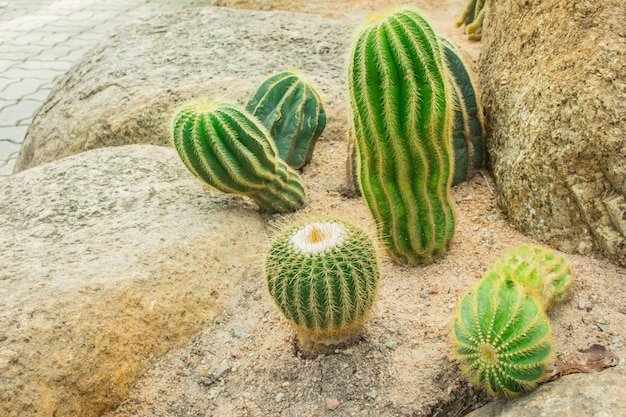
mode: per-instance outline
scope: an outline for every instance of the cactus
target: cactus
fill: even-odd
[[[274,239],[265,261],[265,273],[269,292],[283,314],[294,325],[302,339],[322,345],[331,345],[344,342],[360,327],[373,305],[377,292],[380,273],[376,247],[367,233],[354,225],[338,220],[324,220],[294,225],[287,228]]]
[[[380,230],[381,239],[396,261],[410,264],[427,263],[445,253],[454,234],[455,216],[450,190],[454,161],[452,145],[452,130],[454,114],[454,102],[449,71],[445,64],[438,40],[428,22],[414,10],[405,8],[371,21],[360,30],[352,51],[349,65],[348,80],[353,135],[356,143],[361,191]]]
[[[217,101],[202,100],[185,105],[175,116],[172,123],[172,142],[185,165],[194,175],[210,185],[225,193],[237,193],[249,196],[253,200],[262,208],[270,212],[288,212],[299,208],[305,201],[304,186],[298,174],[280,159],[266,129],[255,119],[244,110],[233,104]]]
[[[513,397],[531,389],[545,378],[546,365],[551,361],[553,352],[551,326],[541,304],[525,292],[521,284],[502,275],[495,271],[491,271],[460,301],[453,327],[453,334],[456,344],[455,350],[463,371],[475,385],[484,388],[491,395]]]
[[[480,40],[482,36],[482,26],[486,12],[486,8],[488,4],[488,0],[469,0],[466,4],[464,11],[460,19],[456,22],[456,26],[459,27],[466,24],[465,32],[469,35],[468,40]]]
[[[292,167],[298,169],[309,163],[317,140],[325,128],[326,118],[324,107],[321,98],[310,81],[301,74],[293,71],[284,71],[272,76],[265,81],[249,99],[246,108],[249,112],[259,119],[268,130],[277,147],[280,157]]]
[[[501,273],[520,283],[524,287],[526,292],[534,296],[543,303],[544,307],[548,308],[553,302],[563,300],[569,288],[573,282],[570,265],[565,258],[554,251],[546,248],[526,245],[521,245],[508,252],[504,259],[496,264],[495,269]]]
[[[454,124],[453,138],[455,161],[455,167],[453,179],[453,186],[463,182],[472,177],[484,164],[485,154],[482,107],[478,94],[478,88],[471,71],[468,61],[463,55],[461,49],[444,37],[439,37],[446,61],[452,75],[453,83],[453,90],[457,99],[457,105]]]

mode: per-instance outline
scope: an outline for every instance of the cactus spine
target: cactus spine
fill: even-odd
[[[510,250],[504,258],[496,264],[495,269],[504,275],[508,276],[522,285],[527,293],[537,298],[547,309],[553,303],[564,299],[573,281],[570,265],[563,256],[550,249],[527,245],[521,245]]]
[[[416,12],[410,9],[400,9],[362,27],[353,48],[349,66],[348,79],[353,134],[357,148],[360,183],[363,195],[381,232],[381,238],[393,258],[399,262],[411,264],[426,263],[445,253],[453,236],[455,224],[455,215],[450,194],[453,166],[452,131],[454,108],[449,71],[445,65],[438,41],[430,25]]]
[[[292,167],[299,169],[311,161],[315,144],[325,128],[326,116],[321,98],[310,81],[301,74],[291,71],[284,71],[272,76],[265,81],[250,98],[247,104],[246,109],[261,121],[268,130],[276,145],[280,157]]]
[[[324,345],[340,344],[361,325],[373,305],[377,292],[380,273],[377,253],[374,243],[363,230],[351,224],[336,220],[323,220],[288,227],[274,239],[265,261],[265,273],[269,292],[285,317],[294,325],[302,338]]]
[[[469,376],[475,385],[485,388],[490,395],[512,397],[529,390],[544,379],[546,366],[552,360],[552,333],[550,324],[541,304],[526,293],[522,285],[492,270],[461,300],[453,327],[453,334],[456,344],[456,354],[461,363],[463,372]]]
[[[172,125],[172,142],[183,162],[194,175],[215,188],[226,193],[237,193],[249,196],[262,208],[270,212],[288,212],[299,208],[305,201],[304,186],[298,174],[278,158],[276,149],[264,127],[244,110],[233,104],[225,102],[204,100],[186,104],[174,117]]]
[[[472,177],[478,169],[482,168],[484,163],[485,147],[483,140],[483,120],[481,103],[477,93],[477,84],[474,80],[468,61],[463,57],[460,49],[446,38],[439,37],[440,43],[443,49],[445,58],[453,79],[453,91],[457,99],[457,105],[454,124],[453,138],[455,161],[455,167],[453,181],[454,186]]]

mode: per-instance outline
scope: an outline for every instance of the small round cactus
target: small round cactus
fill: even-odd
[[[377,292],[380,273],[376,245],[364,230],[346,222],[337,220],[323,220],[290,226],[274,239],[265,262],[265,272],[269,292],[285,317],[294,325],[302,339],[322,345],[333,345],[345,342],[360,327],[373,305]]]
[[[490,395],[513,397],[531,389],[544,379],[546,366],[551,361],[553,352],[551,326],[541,303],[526,293],[522,285],[491,270],[461,301],[453,327],[453,334],[456,344],[456,354],[461,363],[463,372],[470,377],[474,384],[487,390]]]
[[[227,102],[206,100],[200,100],[189,103],[179,110],[172,121],[172,142],[183,162],[194,175],[208,184],[225,193],[237,193],[249,196],[263,209],[270,212],[287,212],[296,210],[305,203],[305,191],[300,175],[278,157],[278,153],[267,131],[258,120],[236,105]]]
[[[528,245],[521,245],[510,250],[502,260],[496,264],[495,269],[521,284],[526,292],[534,296],[542,302],[545,308],[549,307],[553,302],[563,300],[573,281],[570,265],[564,257],[553,250],[541,247]]]

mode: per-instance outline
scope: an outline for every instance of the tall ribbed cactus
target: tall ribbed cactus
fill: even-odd
[[[469,63],[463,56],[461,50],[449,40],[443,37],[438,37],[444,52],[445,59],[452,75],[453,85],[453,91],[457,99],[457,107],[455,111],[453,138],[455,161],[455,167],[453,181],[454,186],[471,178],[484,164],[485,146],[483,142],[483,121],[482,108],[477,88]]]
[[[544,307],[548,308],[553,302],[562,300],[566,296],[567,292],[573,281],[570,265],[564,257],[551,249],[528,245],[521,245],[508,251],[505,257],[495,265],[495,269],[498,273],[518,282],[524,287],[526,292],[534,296],[543,303]]]
[[[492,270],[481,279],[460,302],[453,328],[453,336],[456,343],[455,350],[464,373],[468,375],[474,384],[485,389],[490,395],[512,397],[529,390],[544,379],[546,367],[553,355],[551,326],[541,303],[527,294],[521,284]]]
[[[326,118],[324,107],[321,98],[310,80],[298,72],[290,71],[284,71],[272,76],[265,81],[250,98],[246,106],[247,110],[261,121],[264,126],[268,129],[282,159],[294,168],[300,168],[309,163],[317,140],[325,128]]]
[[[287,212],[295,210],[305,202],[304,186],[298,174],[280,159],[266,129],[255,119],[244,110],[233,104],[225,102],[204,100],[186,104],[174,117],[172,125],[172,142],[183,162],[194,175],[217,189],[226,193],[236,193],[249,196],[262,208],[270,212]]]
[[[381,232],[381,238],[394,260],[409,264],[426,263],[445,253],[453,236],[455,224],[455,215],[450,193],[454,160],[452,144],[452,130],[454,114],[454,102],[449,71],[445,65],[437,37],[426,20],[412,9],[400,9],[361,27],[354,45],[349,65],[348,81],[353,133],[357,149],[360,183],[363,195]]]
[[[372,307],[377,293],[380,272],[376,247],[367,233],[354,225],[339,220],[322,220],[289,226],[274,239],[265,262],[265,273],[269,291],[284,316],[293,324],[303,339],[325,345],[341,343],[360,326]]]

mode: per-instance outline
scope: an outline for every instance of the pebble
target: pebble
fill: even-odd
[[[281,402],[283,399],[285,394],[281,392],[278,392],[274,398],[274,400],[277,402]]]
[[[233,337],[238,338],[236,339],[241,339],[246,337],[246,333],[244,331],[237,329],[233,331]]]
[[[326,408],[328,411],[332,411],[338,408],[339,406],[339,401],[335,398],[326,398],[325,400],[325,404]]]
[[[578,305],[578,309],[583,310],[585,309],[586,305],[586,304],[585,300],[579,300]]]
[[[364,386],[369,386],[371,382],[371,379],[367,376],[366,376],[363,381]]]
[[[498,215],[494,214],[490,214],[487,216],[488,220],[493,221],[495,221],[499,219]]]
[[[385,346],[389,349],[392,350],[396,350],[397,346],[397,342],[395,341],[388,341]]]
[[[456,305],[454,302],[452,302],[448,304],[448,309],[454,309]]]
[[[597,323],[598,328],[603,332],[606,332],[606,327],[605,325],[601,323]]]
[[[288,381],[284,381],[286,382],[283,382],[282,386],[286,388],[290,386],[292,384]]]
[[[369,392],[368,391],[367,396],[370,398],[374,400],[378,397],[378,394],[376,390],[373,390]]]
[[[214,373],[214,377],[215,379],[219,379],[225,377],[231,369],[230,370],[230,365],[227,360],[223,360],[220,364],[219,366]]]
[[[422,298],[428,298],[428,293],[423,290],[421,290],[419,295],[421,299]]]

